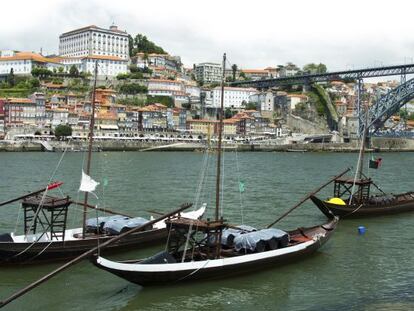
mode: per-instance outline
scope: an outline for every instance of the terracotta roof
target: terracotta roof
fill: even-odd
[[[304,99],[307,99],[308,97],[308,96],[301,94],[288,94],[287,97],[296,97]]]
[[[89,55],[91,56],[81,57],[83,59],[95,59],[110,60],[123,61],[127,62],[127,60],[116,56],[100,55]]]
[[[150,79],[149,82],[165,82],[170,83],[181,84],[183,83],[175,80],[163,79]]]
[[[21,103],[30,104],[34,104],[34,103],[31,99],[25,98],[9,98],[7,101],[10,103]]]
[[[243,69],[239,71],[242,71],[240,72],[249,73],[264,74],[268,74],[268,71],[267,70],[255,69]]]
[[[20,60],[30,60],[43,63],[59,63],[53,58],[47,58],[39,54],[32,52],[16,52],[13,56],[5,57],[0,57],[0,61]]]
[[[61,37],[75,33],[82,31],[89,30],[94,30],[107,31],[121,33],[126,35],[127,33],[123,31],[116,29],[117,30],[106,29],[99,27],[95,25],[89,25],[89,26],[78,28],[74,30],[72,30],[68,32],[66,32],[60,35],[59,37]]]

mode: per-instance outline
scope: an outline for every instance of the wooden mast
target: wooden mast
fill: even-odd
[[[220,194],[221,188],[220,190],[221,174],[221,160],[222,140],[223,124],[224,102],[224,85],[225,77],[226,57],[226,53],[224,53],[223,58],[221,89],[221,102],[219,112],[218,140],[217,157],[217,165],[216,188],[216,197],[215,220],[216,222],[220,221]],[[221,228],[215,233],[216,239],[215,237],[216,247],[216,258],[218,258],[220,254],[221,242]]]
[[[366,143],[367,135],[369,130],[368,129],[368,118],[369,106],[367,103],[365,106],[365,118],[363,135],[361,143],[360,155],[360,159],[357,172],[358,172],[357,175],[360,181],[363,177],[363,166]]]
[[[92,156],[93,138],[94,133],[95,115],[95,96],[97,79],[98,67],[98,62],[96,59],[95,64],[95,74],[93,87],[92,94],[92,109],[90,122],[89,135],[89,141],[88,152],[86,172],[87,175],[90,175],[91,160]],[[85,238],[86,228],[86,223],[88,204],[88,192],[85,192],[84,200],[83,219],[83,224],[82,237]]]
[[[225,71],[226,59],[226,55],[224,52],[223,59],[223,69],[221,85],[221,102],[219,111],[219,115],[218,138],[217,161],[217,165],[216,188],[216,199],[215,220],[219,222],[220,195],[220,189],[221,161],[222,138],[223,125],[223,121],[224,99],[224,87]]]

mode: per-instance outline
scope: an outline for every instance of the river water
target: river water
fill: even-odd
[[[175,285],[171,287],[142,288],[95,268],[87,260],[71,268],[9,305],[6,310],[258,310],[414,310],[414,249],[413,244],[414,214],[401,215],[355,220],[343,220],[331,240],[314,255],[299,262],[252,274],[229,279]],[[214,207],[214,160],[208,161],[203,153],[178,153],[102,152],[93,154],[92,176],[102,184],[97,189],[98,205],[135,215],[149,217],[147,210],[168,211],[185,202],[194,202],[198,195],[200,202],[207,202]],[[224,179],[223,216],[233,223],[244,223],[260,227],[268,224],[301,199],[304,195],[347,167],[356,166],[357,154],[321,153],[229,153],[224,154]],[[0,153],[0,202],[42,187],[50,179],[63,181],[62,193],[81,199],[77,190],[85,157],[84,153],[67,153],[58,166],[62,153]],[[412,190],[414,186],[412,163],[414,155],[410,153],[380,153],[383,160],[382,168],[368,172],[385,191],[394,193]],[[39,266],[0,267],[0,300],[60,265],[44,264]],[[309,201],[278,224],[281,229],[290,229],[324,222],[325,218]],[[14,231],[16,226],[22,232],[18,204],[2,207],[0,222],[1,232]],[[164,244],[149,248],[131,251],[113,257],[125,259],[142,258],[163,249]],[[69,223],[72,228],[80,223],[81,211],[75,207],[71,211]],[[361,224],[367,228],[366,234],[360,237],[356,230]],[[206,172],[205,182],[198,192],[201,171]],[[245,190],[240,196],[239,181],[245,182]],[[320,194],[325,198],[332,192],[331,187]],[[210,207],[208,217],[214,215]]]

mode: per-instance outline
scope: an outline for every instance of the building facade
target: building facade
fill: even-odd
[[[15,75],[30,75],[33,69],[37,67],[45,68],[51,70],[62,66],[56,58],[47,58],[39,54],[31,52],[23,52],[5,51],[1,51],[0,56],[0,75],[8,75],[11,71],[12,68]]]
[[[221,81],[222,77],[222,66],[219,64],[213,63],[209,63],[205,62],[207,63],[201,63],[195,66],[195,76],[197,81],[205,83],[216,83]]]
[[[249,102],[249,97],[254,94],[258,91],[253,88],[246,88],[228,87],[224,87],[224,108],[240,108]],[[211,94],[212,98],[212,106],[215,108],[219,108],[221,104],[221,87],[217,87],[212,90]]]
[[[124,31],[119,30],[117,26],[113,25],[108,29],[101,28],[94,25],[89,26],[74,30],[64,33],[59,36],[59,55],[65,57],[83,57],[95,55],[104,56],[111,56],[126,60],[129,60],[129,47],[128,34]]]

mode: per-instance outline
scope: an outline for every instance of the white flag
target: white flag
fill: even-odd
[[[97,182],[90,177],[89,175],[85,174],[83,170],[82,171],[82,177],[80,186],[79,191],[88,192],[93,193],[93,192],[99,184],[99,182]]]

